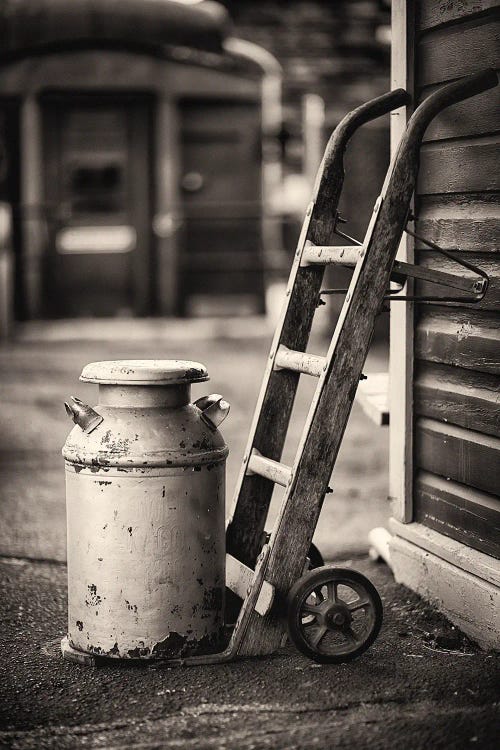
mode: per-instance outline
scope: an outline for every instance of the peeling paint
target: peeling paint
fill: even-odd
[[[207,611],[212,611],[210,612],[221,610],[223,603],[223,592],[221,587],[213,587],[209,589],[205,589],[203,596],[202,608]]]
[[[91,584],[87,586],[89,593],[85,600],[85,604],[88,606],[96,607],[100,605],[102,601],[101,596],[97,594],[97,589],[95,584]]]
[[[135,648],[127,650],[127,656],[132,659],[139,658],[145,658],[149,657],[151,653],[151,649],[145,646],[143,641],[140,641],[138,646]]]
[[[192,443],[192,447],[197,450],[208,451],[211,449],[212,445],[210,438],[206,435],[203,435],[202,438]]]

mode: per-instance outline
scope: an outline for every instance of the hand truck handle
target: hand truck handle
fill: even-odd
[[[310,225],[309,237],[315,244],[329,244],[335,224],[337,210],[344,179],[344,168],[343,159],[346,148],[350,139],[357,129],[364,124],[411,102],[411,96],[403,89],[396,89],[361,105],[347,114],[336,127],[329,140],[317,175],[313,193],[313,200],[315,204]]]
[[[397,216],[401,234],[405,225],[412,193],[415,187],[419,165],[420,148],[426,129],[435,116],[448,106],[476,95],[499,84],[496,72],[492,69],[486,69],[443,86],[428,96],[417,108],[412,115],[408,123],[407,128],[400,142],[387,188],[386,195],[394,205],[399,204],[406,205],[406,209],[402,211],[394,210]]]
[[[383,200],[369,244],[368,253],[374,252],[377,257],[381,247],[385,248],[386,270],[389,277],[400,240],[408,219],[410,204],[418,176],[420,149],[425,131],[432,119],[448,106],[473,96],[497,85],[498,81],[496,73],[489,68],[481,72],[463,78],[457,81],[443,86],[428,96],[417,108],[410,119],[393,162],[393,168],[389,172],[382,192]]]
[[[327,147],[326,154],[333,147],[345,147],[356,130],[364,124],[381,116],[389,113],[393,110],[412,102],[410,94],[405,90],[400,88],[386,93],[367,102],[359,106],[347,114],[338,125],[333,134]]]
[[[444,85],[427,97],[417,108],[409,120],[406,132],[402,139],[400,146],[401,151],[408,148],[418,151],[426,129],[430,123],[442,110],[455,103],[465,100],[497,85],[498,79],[496,72],[489,68],[479,72],[462,78],[454,82]]]

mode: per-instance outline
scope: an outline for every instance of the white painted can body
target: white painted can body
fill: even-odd
[[[205,368],[190,362],[182,382],[129,383],[131,378],[145,377],[146,363],[127,362],[119,383],[102,382],[112,363],[96,363],[84,369],[82,379],[100,382],[99,402],[94,410],[103,420],[87,434],[77,423],[65,444],[68,540],[68,640],[72,649],[114,658],[174,658],[214,652],[222,649],[225,581],[225,542],[224,521],[226,445],[214,424],[203,418],[203,410],[189,402],[190,382],[207,379]],[[156,362],[154,371],[178,375],[179,362]]]

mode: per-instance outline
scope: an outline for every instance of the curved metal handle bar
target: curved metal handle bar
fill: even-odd
[[[391,250],[383,256],[386,260],[386,270],[389,275],[402,233],[406,225],[411,198],[416,184],[419,166],[419,154],[425,130],[435,116],[448,106],[476,95],[498,84],[498,78],[494,70],[487,69],[441,87],[419,105],[411,117],[401,141],[393,163],[393,167],[384,186],[384,200],[378,215],[369,246],[370,250],[376,246],[383,245]]]
[[[486,90],[495,87],[498,83],[498,76],[494,70],[489,68],[479,72],[462,78],[449,84],[444,85],[425,99],[417,108],[409,120],[406,131],[402,138],[396,158],[398,160],[399,154],[406,151],[417,156],[425,131],[432,120],[444,109],[458,102],[479,94]]]
[[[329,180],[332,162],[344,153],[346,147],[353,134],[363,125],[404,105],[411,103],[411,96],[402,88],[384,94],[361,105],[344,116],[331,135],[325,150],[321,166],[318,173],[314,193],[318,194],[319,184],[322,180]]]
[[[411,102],[411,96],[403,89],[397,89],[380,96],[358,107],[346,115],[337,126],[329,139],[317,176],[313,192],[314,208],[309,230],[308,238],[316,244],[329,244],[331,240],[336,214],[344,179],[344,170],[343,157],[349,141],[353,135],[362,125]]]

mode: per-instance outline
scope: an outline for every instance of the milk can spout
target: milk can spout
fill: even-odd
[[[85,433],[89,434],[103,421],[103,417],[99,414],[91,407],[83,403],[79,398],[72,396],[71,399],[72,403],[65,402],[64,405],[68,415]]]

